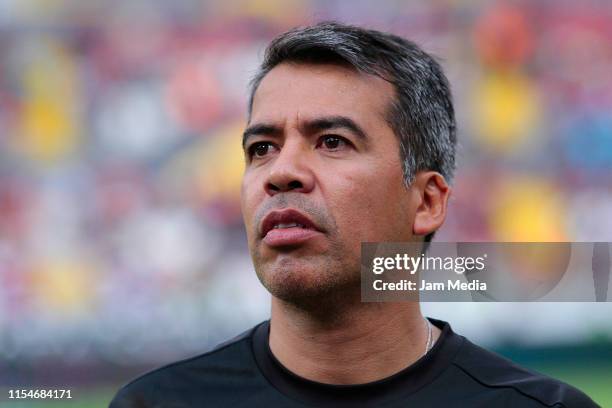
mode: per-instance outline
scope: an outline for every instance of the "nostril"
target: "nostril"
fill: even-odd
[[[267,186],[267,190],[270,192],[275,192],[273,193],[284,191],[298,190],[303,189],[303,183],[297,180],[295,180],[286,184],[272,183],[268,183]]]
[[[299,189],[303,187],[302,183],[300,181],[294,180],[296,181],[290,181],[292,182],[288,183],[288,188],[291,190],[295,189]]]
[[[280,191],[280,188],[277,186],[271,183],[268,183],[268,189],[271,191],[277,192]]]

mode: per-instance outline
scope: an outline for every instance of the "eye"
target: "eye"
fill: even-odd
[[[248,154],[249,158],[260,158],[265,156],[275,147],[269,142],[256,142],[251,145],[248,149]]]
[[[322,146],[329,150],[338,150],[348,146],[350,143],[344,138],[339,136],[333,135],[324,135],[320,140],[317,147]]]

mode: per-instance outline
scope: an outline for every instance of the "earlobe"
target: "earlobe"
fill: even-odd
[[[436,172],[430,171],[425,172],[421,172],[416,175],[413,187],[417,189],[421,199],[419,205],[416,210],[413,226],[413,234],[425,236],[437,230],[443,223],[446,217],[448,199],[452,190],[442,175]]]

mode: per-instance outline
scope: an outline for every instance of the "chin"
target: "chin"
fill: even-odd
[[[283,259],[270,264],[260,265],[256,267],[257,276],[265,288],[275,297],[288,303],[301,304],[309,304],[323,301],[328,298],[335,297],[349,287],[353,287],[360,291],[360,279],[359,270],[344,267],[331,261]]]

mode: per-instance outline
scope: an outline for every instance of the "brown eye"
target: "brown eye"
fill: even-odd
[[[254,158],[260,158],[265,156],[270,152],[271,148],[273,148],[272,144],[268,142],[257,142],[259,143],[255,143],[249,148],[248,153],[249,151],[249,157]]]
[[[324,136],[322,139],[322,145],[327,149],[332,150],[336,150],[345,146],[347,143],[343,138],[336,136]]]

